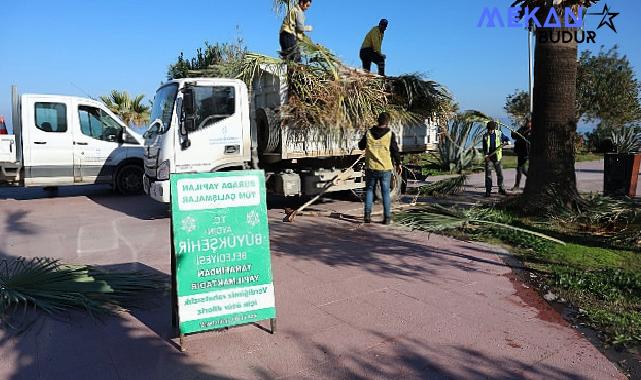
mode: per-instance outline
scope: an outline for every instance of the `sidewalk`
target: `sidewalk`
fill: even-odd
[[[171,341],[169,298],[160,300],[154,309],[124,313],[97,323],[79,314],[66,321],[43,320],[18,337],[0,331],[0,379],[311,379],[625,379],[611,363],[534,292],[517,281],[502,260],[503,250],[479,244],[465,243],[445,237],[375,225],[364,226],[344,220],[299,217],[294,224],[282,223],[282,209],[269,210],[279,332],[274,336],[252,325],[187,338],[187,353],[179,353]],[[5,201],[0,202],[0,257],[47,254],[72,262],[108,265],[132,265],[169,274],[169,221],[163,208],[144,198],[124,199],[98,196]],[[339,201],[323,207],[341,209],[354,208],[357,204]],[[132,204],[137,211],[128,213]]]

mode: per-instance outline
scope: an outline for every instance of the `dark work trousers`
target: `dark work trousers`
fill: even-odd
[[[373,63],[377,64],[378,68],[378,74],[385,77],[385,58],[380,54],[376,52],[371,48],[364,48],[360,50],[360,57],[362,61],[363,65],[363,69],[370,72],[371,68],[371,64]]]
[[[301,54],[298,46],[298,42],[296,36],[292,34],[285,32],[281,32],[279,38],[281,49],[281,58],[299,63],[303,62],[302,61]]]
[[[491,192],[493,186],[492,175],[492,166],[496,172],[497,180],[499,189],[504,190],[504,177],[503,177],[501,161],[495,160],[485,161],[485,182],[486,192],[489,193]]]
[[[528,162],[529,160],[527,156],[518,156],[517,171],[517,173],[515,185],[516,187],[520,187],[522,176],[526,176],[527,178],[528,172]]]

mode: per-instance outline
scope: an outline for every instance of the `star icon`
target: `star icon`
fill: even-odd
[[[610,12],[610,10],[607,4],[605,4],[604,7],[603,11],[600,13],[590,13],[590,15],[596,15],[603,16],[603,17],[597,29],[599,29],[604,26],[607,26],[616,33],[617,33],[617,31],[613,21],[615,17],[616,17],[621,13],[615,12]]]

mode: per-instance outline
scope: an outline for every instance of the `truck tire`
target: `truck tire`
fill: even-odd
[[[120,167],[116,175],[115,188],[122,194],[128,196],[142,194],[144,190],[143,185],[144,170],[142,166],[130,163]]]
[[[403,182],[402,180],[402,176],[395,171],[393,173],[390,190],[390,195],[392,202],[398,201],[402,193],[402,186]],[[382,200],[382,192],[379,184],[375,188],[375,196],[377,200]]]
[[[280,128],[277,113],[270,109],[260,109],[256,111],[257,136],[258,150],[258,154],[275,153],[278,151],[280,144]]]

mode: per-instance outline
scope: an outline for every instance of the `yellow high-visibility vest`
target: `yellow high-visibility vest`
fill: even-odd
[[[393,170],[393,164],[390,149],[391,141],[393,133],[391,131],[387,133],[378,140],[376,140],[369,130],[367,133],[366,163],[368,169],[382,171],[389,171]]]
[[[501,161],[502,157],[502,136],[501,132],[497,131],[495,131],[495,135],[496,153],[490,157],[496,157],[497,161]],[[490,151],[491,142],[490,137],[491,135],[488,133],[485,138],[486,140],[486,146],[488,147],[488,155],[490,155],[494,152]]]
[[[375,52],[380,54],[382,50],[382,44],[384,35],[378,26],[375,26],[366,36],[363,42],[361,49],[368,48],[372,48]]]
[[[298,12],[303,12],[299,5],[297,3],[294,7],[290,7],[284,19],[283,23],[281,27],[280,32],[285,32],[296,36],[298,40],[303,40],[306,35],[302,32],[296,32],[296,17]]]

